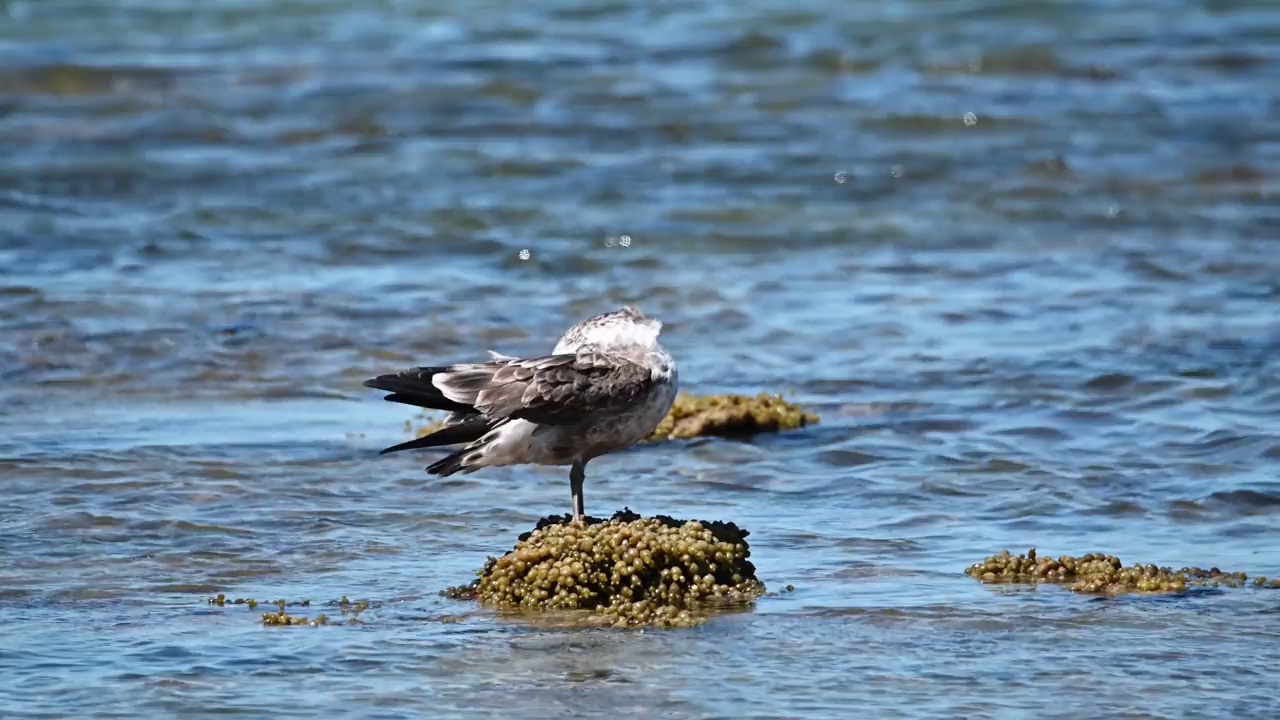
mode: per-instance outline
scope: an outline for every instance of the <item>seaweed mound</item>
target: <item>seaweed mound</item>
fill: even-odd
[[[799,428],[818,422],[818,417],[796,405],[783,400],[781,396],[762,393],[754,397],[737,395],[716,395],[699,397],[680,392],[668,414],[651,435],[648,440],[683,439],[704,436],[737,436]]]
[[[747,604],[764,594],[764,585],[756,578],[744,530],[732,523],[677,520],[667,516],[645,518],[624,509],[608,520],[589,518],[584,526],[572,523],[567,515],[544,518],[532,532],[521,535],[515,548],[500,558],[489,558],[471,585],[447,590],[445,594],[456,599],[470,599],[499,609],[524,611],[587,610],[587,623],[623,627],[690,627],[704,622],[709,611]]]
[[[1013,556],[1005,550],[967,568],[964,573],[984,583],[1012,583],[1035,584],[1043,583],[1070,584],[1068,589],[1074,592],[1113,595],[1129,593],[1179,593],[1190,587],[1243,587],[1249,579],[1244,572],[1224,572],[1215,567],[1210,569],[1184,567],[1176,571],[1168,567],[1158,567],[1153,564],[1125,566],[1117,556],[1093,553],[1077,557],[1065,555],[1058,557],[1038,556],[1034,547],[1024,555]],[[1280,588],[1280,581],[1259,577],[1254,580],[1254,587]]]

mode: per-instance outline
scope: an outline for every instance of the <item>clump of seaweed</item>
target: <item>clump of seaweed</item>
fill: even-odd
[[[406,432],[412,433],[415,439],[420,438],[435,432],[444,426],[444,421],[440,419],[430,420],[425,424],[415,428],[410,420],[405,420],[405,428]],[[423,414],[423,419],[429,418],[429,415]]]
[[[964,573],[984,583],[1005,583],[1038,584],[1042,583],[1069,584],[1069,590],[1081,593],[1113,595],[1132,593],[1180,593],[1191,587],[1243,587],[1249,578],[1244,572],[1225,572],[1215,567],[1208,569],[1186,567],[1176,570],[1151,564],[1124,565],[1118,556],[1092,553],[1077,557],[1063,555],[1057,558],[1038,555],[1034,547],[1025,554],[1016,556],[1005,550],[967,568]],[[1280,580],[1268,580],[1263,577],[1255,579],[1254,587],[1280,588]]]
[[[818,416],[784,400],[781,395],[760,394],[756,396],[728,395],[696,396],[682,392],[677,397],[670,411],[647,440],[651,442],[669,439],[685,439],[704,436],[740,436],[794,429],[818,423]],[[433,420],[416,428],[406,420],[406,430],[418,438],[428,435],[443,427],[443,420]]]
[[[263,624],[269,626],[290,626],[305,625],[316,626],[328,624],[328,619],[326,615],[322,614],[313,619],[305,617],[288,615],[283,609],[275,613],[264,613],[262,617]]]
[[[215,597],[208,598],[208,604],[217,606],[234,605],[246,605],[251,609],[256,608],[261,601],[251,598],[241,598],[229,599],[221,593]],[[290,602],[282,599],[271,601],[265,601],[266,604],[279,606],[283,612],[284,606],[305,607],[310,607],[310,600],[306,600]]]
[[[711,610],[745,605],[764,594],[764,585],[756,578],[746,538],[749,533],[732,523],[678,520],[664,515],[646,519],[626,509],[607,520],[588,518],[585,524],[574,524],[567,515],[544,518],[532,532],[521,535],[515,548],[500,558],[490,557],[470,585],[447,589],[444,594],[455,599],[475,600],[500,610],[529,611],[586,610],[585,623],[625,627],[691,627],[702,623]]]
[[[818,422],[818,417],[797,405],[785,401],[781,395],[759,394],[755,397],[736,395],[695,396],[682,392],[677,397],[669,413],[650,436],[648,440],[681,439],[705,436],[738,436],[800,428]]]
[[[262,624],[272,626],[289,626],[306,625],[315,626],[331,624],[326,613],[312,618],[287,614],[286,607],[307,608],[311,606],[311,600],[291,601],[280,599],[272,601],[262,601],[252,598],[240,598],[230,599],[221,593],[217,596],[208,598],[207,604],[220,607],[242,605],[254,610],[260,604],[274,606],[277,611],[262,613]],[[369,602],[362,601],[352,603],[345,594],[340,600],[328,601],[327,606],[338,608],[348,624],[358,623],[360,614],[371,606]]]

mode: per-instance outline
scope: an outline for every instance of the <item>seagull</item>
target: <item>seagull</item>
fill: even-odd
[[[451,412],[443,427],[428,435],[383,449],[380,454],[464,443],[463,447],[426,467],[426,473],[445,477],[486,467],[531,464],[569,467],[573,522],[585,523],[584,483],[586,464],[594,458],[629,447],[648,437],[668,413],[678,392],[678,374],[674,359],[657,340],[663,324],[628,305],[618,310],[593,317],[568,328],[549,355],[523,358],[502,355],[491,350],[489,361],[411,368],[367,380],[363,386],[391,393],[384,400]]]

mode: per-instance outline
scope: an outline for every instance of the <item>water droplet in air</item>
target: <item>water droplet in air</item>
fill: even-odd
[[[530,251],[527,249],[521,249],[518,254],[519,260],[526,261],[530,259],[531,255]]]
[[[835,173],[834,178],[837,183],[842,184],[846,183],[846,172],[840,171]]]
[[[975,113],[971,112],[966,112],[963,117],[963,121],[966,126],[972,126],[977,125],[978,119]]]

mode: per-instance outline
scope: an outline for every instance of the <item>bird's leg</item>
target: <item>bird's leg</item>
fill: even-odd
[[[570,475],[571,492],[574,524],[585,525],[585,506],[583,492],[583,485],[585,478],[585,461],[579,461],[575,460],[572,465]]]

